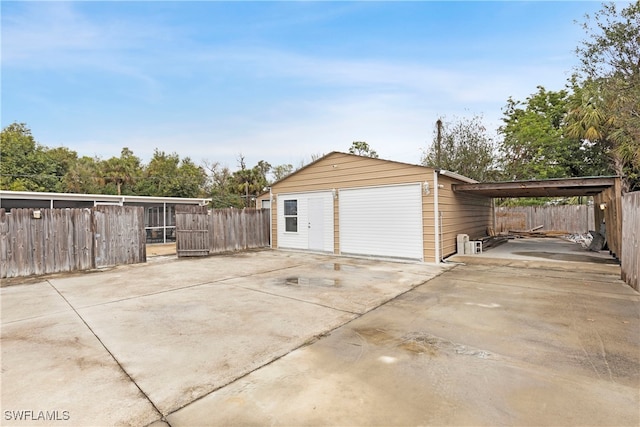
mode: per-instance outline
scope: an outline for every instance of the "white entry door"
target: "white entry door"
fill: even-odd
[[[324,217],[323,213],[324,209],[324,200],[321,198],[310,198],[307,200],[308,206],[308,249],[313,250],[324,250]]]
[[[283,248],[319,251],[332,253],[334,249],[334,200],[332,192],[315,192],[311,193],[289,193],[277,195],[277,248]],[[289,210],[284,210],[286,202]]]

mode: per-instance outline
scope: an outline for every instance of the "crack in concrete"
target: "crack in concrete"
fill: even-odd
[[[134,379],[126,370],[119,361],[88,323],[76,309],[48,279],[47,282],[69,306],[87,328],[117,365],[121,371],[139,391],[154,409],[162,421],[164,421],[163,414],[147,394],[137,383]]]
[[[288,269],[295,268],[305,265],[303,264],[300,264],[276,269],[262,271],[258,273],[249,273],[241,275],[208,281],[162,290],[160,291],[137,295],[99,303],[81,306],[77,309],[83,309],[96,307],[145,297],[157,295],[203,286],[229,281],[241,278],[274,272],[287,270]],[[47,279],[47,283],[51,283]]]
[[[480,284],[484,286],[489,286],[517,288],[540,291],[541,292],[557,293],[581,295],[585,295],[598,296],[615,299],[627,300],[631,299],[631,300],[640,302],[640,296],[600,291],[592,291],[583,289],[577,290],[572,290],[552,289],[547,287],[529,286],[524,286],[512,283],[505,284],[495,283],[488,283],[462,277],[455,277],[451,280],[457,280],[457,281]],[[552,276],[543,276],[552,278]]]
[[[350,313],[355,316],[343,323],[339,324],[332,328],[314,336],[306,340],[297,346],[253,369],[215,388],[209,392],[173,410],[165,415],[165,419],[175,413],[198,401],[199,401],[216,392],[245,378],[255,372],[276,362],[295,351],[310,345],[323,337],[327,336],[338,329],[353,322],[365,315],[397,299],[436,278],[443,274],[444,272],[452,270],[455,266],[452,269],[439,271],[432,276],[387,300],[361,313],[353,313],[346,311],[344,313]],[[334,308],[328,307],[335,310],[342,311]],[[257,291],[260,292],[267,293],[262,291]]]

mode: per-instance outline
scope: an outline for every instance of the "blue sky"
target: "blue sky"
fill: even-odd
[[[146,163],[157,149],[199,162],[216,161],[235,169],[239,152],[243,154],[249,167],[264,159],[273,165],[308,162],[312,154],[347,151],[353,141],[367,141],[382,158],[419,164],[422,151],[432,142],[435,121],[483,115],[487,129],[497,129],[508,97],[523,100],[541,85],[550,90],[561,90],[578,62],[574,50],[585,35],[576,21],[600,9],[599,2],[418,2],[208,2],[2,2],[2,117],[2,128],[15,121],[27,123],[39,143],[49,147],[66,146],[82,155],[105,157],[119,156],[122,147],[128,147]]]

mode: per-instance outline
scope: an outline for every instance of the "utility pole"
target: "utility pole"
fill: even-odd
[[[436,156],[436,166],[439,170],[441,167],[441,150],[442,128],[442,120],[438,119],[436,123],[437,127],[437,135]]]

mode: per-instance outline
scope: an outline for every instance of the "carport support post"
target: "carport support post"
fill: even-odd
[[[491,198],[492,219],[492,226],[495,234],[496,232],[497,234],[497,230],[496,223],[497,225],[496,214],[496,209],[495,198]]]

